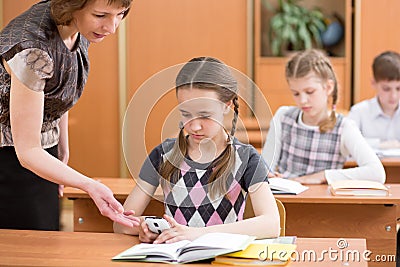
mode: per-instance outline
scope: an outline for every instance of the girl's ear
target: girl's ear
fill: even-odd
[[[226,102],[224,106],[224,112],[223,110],[224,114],[230,113],[228,112],[230,111],[232,104],[233,106],[233,101],[231,100],[227,102]]]
[[[331,95],[334,89],[335,85],[334,81],[332,79],[328,79],[326,83],[326,87],[328,95]]]

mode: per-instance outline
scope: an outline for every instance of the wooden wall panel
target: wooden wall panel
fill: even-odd
[[[217,1],[209,0],[197,1],[175,0],[166,1],[160,0],[138,0],[133,2],[132,13],[128,18],[128,51],[130,80],[129,78],[130,96],[150,76],[163,69],[179,63],[183,63],[195,56],[211,56],[218,57],[229,65],[246,73],[246,0],[221,0]]]
[[[22,1],[8,0],[2,0],[3,8],[3,26],[4,26],[15,17],[29,8],[34,4],[38,2],[37,0],[26,0]]]
[[[243,0],[196,1],[176,0],[165,1],[159,0],[138,0],[133,2],[132,10],[127,19],[128,38],[127,42],[128,78],[128,100],[145,80],[162,69],[185,61],[196,56],[207,55],[217,57],[243,72],[247,72],[247,19],[246,15],[247,1]],[[70,165],[87,174],[94,176],[119,176],[120,131],[118,121],[118,89],[117,35],[105,39],[103,43],[90,46],[91,71],[88,83],[82,98],[71,112],[71,127],[70,131],[71,153]],[[396,12],[400,7],[400,2],[396,0],[356,0],[354,4],[355,17],[354,74],[353,101],[357,102],[375,95],[370,85],[372,60],[378,53],[388,49],[398,50],[400,46],[400,36],[395,34],[397,30]],[[161,141],[160,133],[165,117],[175,104],[174,94],[170,94],[162,100],[159,108],[151,114],[151,120],[145,129],[149,135],[145,139],[148,150]],[[38,1],[34,0],[17,1],[13,0],[3,0],[3,25]],[[141,164],[144,155],[138,155],[137,164]],[[342,98],[342,104],[346,105],[348,100]],[[347,79],[341,76],[342,81]],[[348,61],[345,64],[348,69]]]
[[[127,19],[128,100],[145,80],[159,71],[169,66],[185,62],[195,56],[214,56],[243,72],[247,73],[247,14],[246,9],[248,4],[246,0],[193,1],[179,0],[164,1],[160,0],[138,0],[133,2],[133,7]],[[82,97],[76,106],[70,111],[70,165],[89,176],[119,176],[120,156],[120,137],[118,104],[118,39],[116,34],[105,39],[102,43],[91,45],[89,52],[91,63],[91,68],[88,83]],[[140,126],[135,131],[146,131],[146,146],[151,149],[162,140],[160,133],[166,115],[175,105],[175,97],[172,93],[161,99],[158,105],[150,114],[151,118],[145,129]],[[4,0],[4,18],[5,22],[31,6],[37,0],[25,1]],[[145,155],[137,155],[136,165],[140,166]],[[171,125],[172,132],[176,130],[177,125]]]
[[[280,106],[287,105],[295,105],[293,97],[287,83],[285,76],[285,65],[288,59],[283,57],[264,57],[259,59],[256,61],[257,67],[255,71],[257,84],[266,99],[273,114],[275,113]],[[338,82],[338,88],[339,98],[337,106],[339,110],[347,110],[350,102],[349,98],[350,92],[346,86],[346,78],[348,74],[346,71],[346,60],[343,58],[330,58],[333,67],[335,71]],[[255,102],[255,109],[262,118],[269,118],[270,114],[265,108],[264,100],[256,99]]]
[[[70,145],[70,158],[69,165],[87,175],[96,176],[119,177],[120,157],[120,135],[118,100],[118,36],[115,34],[105,38],[103,42],[96,44],[91,44],[89,49],[90,65],[91,63],[88,81],[83,94],[81,98],[78,102],[70,111],[69,127]]]
[[[287,59],[282,57],[282,58],[275,57],[266,59],[264,58],[260,58],[256,61],[257,67],[255,71],[257,85],[263,94],[266,99],[268,103],[272,113],[266,110],[265,109],[265,105],[263,99],[256,99],[255,106],[255,110],[259,113],[257,114],[262,114],[261,117],[270,120],[271,118],[270,114],[274,114],[279,107],[283,105],[295,105],[295,103],[290,90],[289,90],[285,76],[285,71],[284,67],[286,63]]]
[[[371,87],[372,73],[372,63],[375,56],[386,50],[392,50],[400,52],[400,36],[398,33],[398,12],[400,9],[400,1],[396,0],[355,0],[355,33],[354,64],[354,103],[373,97],[376,91]]]
[[[133,2],[133,7],[129,15],[127,24],[128,32],[128,94],[130,98],[145,80],[165,68],[188,61],[193,57],[204,56],[211,56],[219,58],[229,65],[241,71],[246,73],[247,59],[247,49],[246,12],[247,4],[246,0],[206,0],[198,1],[176,0],[138,0]],[[151,149],[162,141],[161,131],[174,132],[178,127],[178,121],[164,127],[171,129],[162,129],[167,115],[176,106],[175,93],[171,93],[160,101],[165,104],[160,105],[147,122],[145,139],[147,150]],[[135,169],[139,168],[146,155],[134,149],[138,146],[143,146],[143,141],[136,139],[133,131],[131,147],[135,150]],[[136,125],[136,131],[143,131],[142,125]],[[139,105],[136,110],[141,110]]]

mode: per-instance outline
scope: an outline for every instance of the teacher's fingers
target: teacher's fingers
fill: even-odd
[[[124,209],[121,203],[119,202],[111,195],[106,197],[105,200],[112,209],[117,213],[123,213],[124,211]]]
[[[135,211],[131,210],[126,210],[122,213],[126,216],[134,215],[135,213]]]
[[[140,222],[140,219],[137,217],[124,215],[123,213],[114,213],[114,215],[108,217],[112,220],[122,225],[129,227],[139,226]]]

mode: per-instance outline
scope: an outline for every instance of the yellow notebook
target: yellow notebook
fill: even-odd
[[[286,237],[281,237],[274,239],[266,239],[253,241],[247,248],[241,251],[231,253],[223,255],[216,257],[213,263],[216,264],[244,265],[249,266],[257,265],[258,266],[262,265],[267,266],[283,266],[287,265],[290,261],[292,255],[296,250],[296,246],[295,241],[296,237],[292,236],[288,236]]]
[[[275,260],[273,261],[263,261],[255,259],[248,259],[238,258],[223,256],[217,256],[213,262],[211,263],[214,265],[218,265],[225,264],[223,265],[244,266],[287,266],[291,261],[292,260],[284,261]]]

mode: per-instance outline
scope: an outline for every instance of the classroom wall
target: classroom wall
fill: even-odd
[[[396,0],[356,0],[355,18],[354,67],[354,82],[353,99],[354,103],[373,97],[376,91],[372,88],[371,83],[373,77],[372,70],[372,65],[374,57],[386,50],[392,50],[400,52],[400,36],[398,33],[398,12],[400,9],[400,1]]]
[[[251,0],[206,0],[198,1],[176,0],[134,0],[131,11],[124,23],[125,27],[116,34],[107,38],[101,43],[91,45],[89,51],[91,62],[91,70],[86,88],[79,102],[70,112],[70,166],[90,176],[107,176],[112,177],[129,176],[122,153],[122,123],[125,109],[131,99],[146,80],[164,68],[184,62],[195,56],[213,56],[219,58],[240,71],[251,75],[253,24]],[[398,49],[400,42],[399,35],[394,34],[397,25],[396,12],[400,4],[399,0],[355,0],[353,7],[355,16],[353,74],[353,101],[357,102],[371,96],[369,84],[370,78],[370,65],[374,56],[385,49]],[[132,155],[130,159],[134,168],[138,170],[148,151],[169,135],[173,135],[177,130],[177,120],[170,118],[170,113],[176,104],[174,92],[170,92],[159,98],[149,114],[144,114],[146,123],[132,128],[129,146]],[[37,1],[33,0],[0,0],[2,9],[3,25]],[[139,111],[144,107],[145,103],[137,103],[135,109]],[[137,147],[144,147],[145,151],[137,151]],[[167,118],[172,122],[165,125]],[[144,138],[137,137],[144,133]]]
[[[203,56],[212,56],[220,59],[229,65],[244,73],[247,73],[247,11],[247,0],[206,0],[198,1],[176,0],[134,0],[132,10],[127,20],[127,66],[128,98],[130,99],[145,81],[151,76],[168,67],[186,62],[194,57]],[[175,94],[173,88],[164,96],[160,97],[150,113],[143,133],[142,126],[133,125],[131,143],[126,145],[135,149],[129,149],[133,154],[129,162],[135,170],[139,169],[147,153],[169,135],[174,137],[178,128],[178,118],[171,120],[170,124],[164,124],[170,113],[176,105]],[[142,151],[144,139],[146,151]]]
[[[246,73],[248,68],[247,7],[249,0],[207,0],[197,1],[175,0],[135,0],[129,15],[125,21],[126,30],[121,33],[121,27],[118,34],[107,37],[102,43],[90,45],[89,52],[91,67],[88,82],[81,98],[70,112],[69,128],[70,142],[70,158],[69,165],[89,176],[105,176],[112,177],[129,176],[122,155],[122,137],[121,124],[125,109],[133,95],[148,78],[167,67],[182,63],[196,56],[211,56],[219,58],[240,71]],[[172,91],[165,96],[160,98],[152,110],[145,126],[141,125],[133,129],[132,142],[133,165],[136,170],[140,167],[146,155],[142,153],[137,153],[137,146],[142,147],[144,140],[147,151],[162,141],[168,134],[176,131],[179,123],[163,126],[167,116],[176,103],[174,92]],[[12,0],[2,0],[4,24],[37,1],[33,0],[16,1]],[[119,70],[121,61],[126,61],[126,69]],[[135,107],[139,112],[145,104],[137,103]],[[139,140],[135,134],[142,134],[145,130],[145,137]]]

